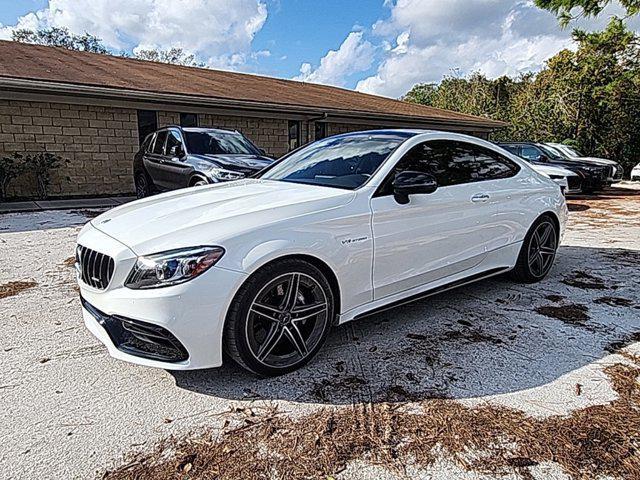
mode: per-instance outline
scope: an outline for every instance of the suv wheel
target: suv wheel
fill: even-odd
[[[148,175],[144,172],[139,172],[135,175],[134,179],[136,194],[138,199],[144,198],[150,196],[152,192],[151,186],[152,184],[151,180]]]
[[[306,261],[291,259],[270,265],[258,271],[241,287],[230,308],[225,329],[225,349],[234,361],[246,369],[263,376],[276,376],[295,370],[310,361],[324,344],[330,329],[334,311],[334,296],[328,281],[320,270]]]

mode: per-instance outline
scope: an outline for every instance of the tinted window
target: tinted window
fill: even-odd
[[[164,130],[157,133],[155,143],[153,149],[153,153],[155,154],[164,155],[164,146],[167,136],[167,132],[168,131]]]
[[[297,183],[313,184],[348,189],[354,189],[364,184],[368,179],[392,152],[409,137],[403,135],[389,134],[361,134],[327,138],[308,145],[294,152],[275,164],[261,175],[262,178]]]
[[[475,181],[489,180],[509,178],[517,174],[520,168],[518,165],[494,151],[480,146],[473,146],[475,158],[472,175]]]
[[[447,186],[471,182],[471,177],[469,168],[474,160],[474,153],[470,148],[456,142],[446,141],[431,141],[414,146],[398,163],[395,168],[394,173],[402,171],[416,171],[433,175],[436,179],[439,186]]]
[[[315,122],[315,140],[319,140],[324,138],[327,136],[326,132],[326,128],[327,124],[323,122]]]
[[[151,134],[146,137],[140,149],[147,153],[151,150],[151,147],[155,138],[155,134]]]
[[[530,146],[522,145],[520,151],[520,156],[529,160],[534,160],[532,161],[538,160],[539,156],[540,158],[541,153],[537,148]]]
[[[139,141],[142,143],[146,136],[158,129],[157,128],[157,115],[155,111],[145,110],[138,110],[137,113],[138,127]]]
[[[182,142],[180,134],[177,130],[172,130],[169,131],[166,144],[165,151],[167,155],[170,155],[173,147],[178,147],[182,145]]]
[[[499,145],[503,148],[511,153],[516,154],[514,155],[519,155],[519,147],[511,145]]]
[[[299,147],[301,142],[300,129],[300,121],[288,121],[288,135],[289,151],[293,150]]]
[[[516,174],[519,168],[516,164],[494,152],[488,149],[465,143],[439,140],[427,142],[416,145],[399,161],[380,193],[385,194],[391,193],[391,184],[396,173],[403,171],[416,171],[433,175],[436,179],[440,187],[510,177]]]
[[[180,126],[185,127],[197,127],[198,125],[198,118],[197,114],[189,113],[180,113]]]
[[[237,154],[254,155],[260,155],[259,150],[245,137],[237,132],[211,131],[204,130],[200,131],[184,131],[186,145],[189,153],[201,155]]]

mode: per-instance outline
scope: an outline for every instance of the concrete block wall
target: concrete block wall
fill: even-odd
[[[51,196],[63,196],[97,194],[125,194],[133,191],[132,174],[132,157],[138,146],[136,111],[132,109],[66,104],[0,100],[0,155],[8,155],[14,152],[27,153],[52,152],[70,161],[53,172],[49,192]],[[11,183],[9,194],[13,196],[31,197],[36,195],[35,179],[25,175]]]

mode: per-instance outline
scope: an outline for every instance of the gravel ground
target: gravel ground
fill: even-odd
[[[410,404],[433,398],[453,398],[470,405],[486,402],[508,406],[538,418],[567,414],[590,405],[605,404],[617,398],[602,368],[623,359],[617,352],[623,347],[640,352],[640,287],[638,277],[640,262],[640,188],[629,183],[598,196],[570,198],[570,225],[551,275],[542,283],[524,287],[499,278],[447,293],[336,328],[323,351],[311,365],[298,372],[272,380],[260,380],[229,364],[215,370],[178,373],[140,367],[111,359],[104,348],[83,326],[71,262],[77,232],[98,211],[58,211],[0,215],[0,478],[90,478],[121,462],[124,453],[149,450],[157,441],[172,435],[182,435],[205,426],[222,424],[225,412],[238,405],[274,404],[294,417],[325,406],[388,402]],[[415,478],[492,478],[461,469],[443,458],[427,471],[410,472]],[[395,478],[392,472],[355,461],[337,476],[344,479]],[[533,478],[566,478],[556,464],[541,464],[528,469]]]

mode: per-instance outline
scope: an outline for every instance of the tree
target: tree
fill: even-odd
[[[66,28],[52,27],[39,30],[19,29],[12,31],[12,40],[20,42],[51,46],[63,47],[72,50],[93,52],[103,54],[109,54],[108,50],[102,43],[101,39],[93,35],[86,33],[82,35],[73,34]]]
[[[539,7],[550,11],[557,15],[561,22],[565,25],[578,16],[598,16],[606,6],[615,2],[612,0],[535,0],[535,4]],[[637,15],[640,11],[640,0],[616,0],[615,3],[619,3],[626,10],[627,16]],[[578,14],[571,13],[577,9]]]
[[[626,28],[622,20],[614,18],[603,32],[590,33],[576,30],[573,35],[578,47],[576,51],[564,50],[548,60],[546,66],[538,73],[524,75],[516,79],[502,78],[491,80],[477,73],[465,78],[447,77],[439,84],[417,84],[404,98],[409,101],[487,117],[508,122],[509,126],[493,135],[495,139],[572,142],[588,154],[620,160],[628,169],[640,160],[640,38]]]
[[[204,67],[205,63],[197,62],[194,54],[188,54],[184,52],[182,48],[173,47],[166,50],[161,50],[149,49],[139,50],[134,53],[134,57],[141,60],[152,61],[187,66],[200,67]]]
[[[9,156],[0,157],[0,200],[5,200],[7,197],[9,183],[24,171],[23,157],[19,153],[15,153]]]

